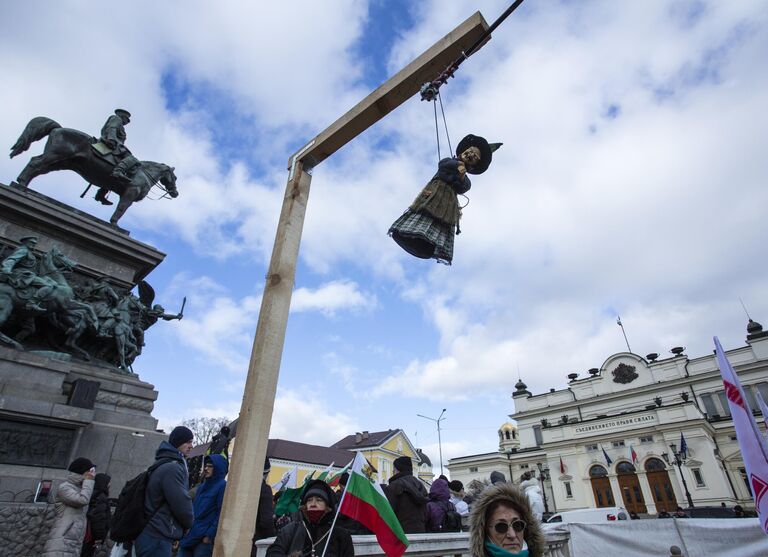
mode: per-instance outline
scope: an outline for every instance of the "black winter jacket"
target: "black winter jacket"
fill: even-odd
[[[385,493],[405,533],[426,533],[425,518],[426,505],[428,501],[428,493],[423,483],[411,474],[407,473],[399,473],[390,478],[389,483],[385,489]]]
[[[331,509],[320,521],[316,526],[312,524],[302,515],[302,519],[288,524],[278,531],[275,541],[267,550],[266,557],[287,557],[298,554],[302,557],[311,557],[313,553],[313,543],[317,543],[314,547],[314,556],[319,557],[323,554],[326,544],[329,544],[324,556],[329,557],[354,557],[354,547],[351,536],[348,531],[336,525],[330,535],[330,540],[324,536],[330,528],[334,517],[334,513]]]
[[[147,486],[145,496],[145,514],[151,517],[144,531],[154,537],[175,540],[181,539],[185,531],[190,529],[194,519],[193,504],[188,492],[188,471],[182,454],[168,442],[162,441],[156,453],[156,461],[170,458],[170,461],[160,465],[151,473]]]
[[[91,533],[94,540],[106,540],[108,534],[111,515],[110,509],[108,488],[111,478],[106,474],[98,473],[95,478],[93,491],[86,516],[90,524]]]
[[[257,513],[257,521],[253,541],[271,537],[275,535],[273,496],[270,486],[263,479],[262,482]]]

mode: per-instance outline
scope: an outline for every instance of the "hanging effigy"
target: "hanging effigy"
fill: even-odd
[[[458,143],[455,156],[439,160],[437,173],[423,189],[402,216],[397,219],[391,226],[388,233],[398,245],[415,257],[426,259],[434,258],[440,263],[451,265],[453,257],[454,236],[460,234],[459,222],[462,214],[457,195],[465,194],[471,188],[471,182],[467,174],[479,175],[486,171],[492,160],[492,154],[502,143],[489,144],[484,138],[469,134]]]

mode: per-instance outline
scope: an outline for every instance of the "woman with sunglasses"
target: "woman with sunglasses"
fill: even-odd
[[[545,550],[545,541],[543,532],[539,522],[534,515],[524,493],[511,483],[498,483],[485,489],[473,504],[470,519],[470,554],[474,557],[542,557]]]

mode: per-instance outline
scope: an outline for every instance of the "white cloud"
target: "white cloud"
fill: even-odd
[[[280,389],[276,400],[271,430],[270,437],[285,439],[319,445],[327,446],[356,431],[361,430],[357,420],[338,411],[327,401],[305,391],[300,392],[289,390]]]
[[[768,88],[768,8],[755,1],[619,3],[608,0],[589,2],[527,2],[494,33],[493,39],[459,69],[442,91],[453,141],[470,132],[505,142],[487,173],[473,178],[452,268],[414,259],[399,249],[385,233],[433,174],[436,161],[432,107],[414,98],[314,170],[300,255],[308,280],[295,292],[293,309],[336,315],[377,310],[387,322],[408,314],[398,328],[409,341],[423,333],[411,307],[417,306],[439,337],[438,345],[414,346],[393,334],[375,338],[384,345],[409,344],[407,352],[373,392],[436,399],[467,399],[513,390],[518,365],[531,391],[564,386],[566,373],[598,367],[609,354],[626,349],[614,315],[621,313],[633,350],[642,354],[685,344],[692,356],[708,354],[715,332],[730,346],[742,344],[745,320],[737,299],[742,296],[756,319],[766,319],[763,208],[768,206],[765,105]],[[294,5],[246,7],[225,3],[216,11],[201,3],[126,6],[122,13],[126,24],[115,35],[112,11],[83,4],[51,5],[43,22],[34,3],[14,4],[0,23],[0,49],[5,85],[0,91],[0,125],[6,146],[11,144],[31,116],[44,115],[95,134],[113,108],[123,105],[134,112],[127,143],[139,154],[176,165],[181,196],[170,202],[143,201],[128,212],[124,221],[137,238],[182,239],[202,262],[196,271],[211,282],[192,283],[187,315],[175,330],[184,344],[224,369],[244,371],[257,316],[260,284],[229,287],[231,262],[254,262],[258,276],[268,260],[287,176],[284,163],[293,150],[361,99],[361,57],[354,47],[367,20],[367,3],[338,0],[296,9]],[[416,25],[397,36],[388,64],[391,74],[436,41],[473,11],[465,3],[425,1],[411,8]],[[32,187],[104,218],[111,212],[77,196],[85,184],[70,172],[43,176]],[[216,132],[228,126],[254,127],[246,136],[249,161],[232,160]],[[323,362],[347,382],[365,374],[368,364],[336,356]],[[162,86],[169,76],[198,92],[172,108]],[[21,170],[22,158],[0,160],[3,183]],[[485,0],[477,4],[491,22],[508,4]],[[217,108],[224,102],[236,107],[239,122],[219,122]],[[371,413],[384,412],[371,399]]]
[[[323,284],[315,289],[302,287],[295,290],[291,299],[291,310],[295,312],[318,311],[327,316],[333,316],[340,310],[359,311],[371,310],[376,307],[377,303],[375,295],[368,293],[361,292],[357,284],[351,281],[340,280]]]
[[[191,278],[185,272],[176,276],[166,295],[170,297],[187,296],[187,305],[184,317],[173,330],[173,334],[184,344],[208,359],[235,373],[244,373],[248,368],[248,360],[261,304],[261,294],[248,295],[238,298],[231,296],[231,290],[207,276]],[[376,307],[377,302],[374,295],[360,291],[358,285],[351,281],[344,279],[323,284],[316,288],[301,287],[292,294],[291,310],[295,312],[318,312],[331,318],[343,312],[369,311]]]

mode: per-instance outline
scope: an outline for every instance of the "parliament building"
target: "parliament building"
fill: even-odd
[[[721,377],[714,354],[690,358],[680,346],[671,349],[671,357],[660,358],[658,354],[637,355],[628,351],[612,355],[598,368],[589,369],[586,378],[572,372],[567,388],[534,394],[519,380],[512,395],[515,411],[510,417],[515,423],[505,423],[499,430],[499,451],[450,459],[448,466],[451,478],[468,484],[487,481],[492,471],[502,472],[515,483],[525,471],[532,471],[543,487],[549,513],[582,508],[622,506],[639,514],[653,514],[678,507],[736,505],[754,508]],[[765,417],[760,414],[755,396],[758,391],[768,401],[768,335],[757,322],[749,321],[745,346],[725,351],[736,371],[761,431],[765,432]]]

